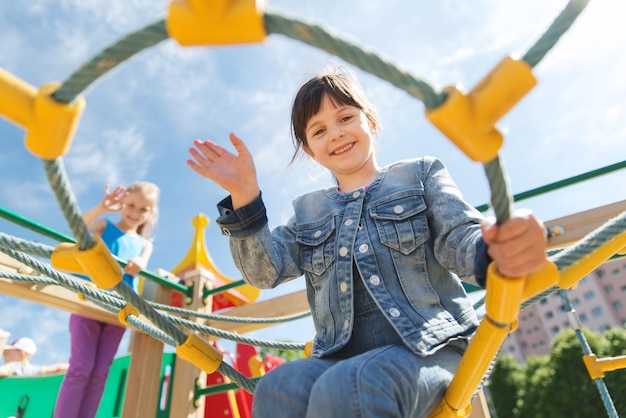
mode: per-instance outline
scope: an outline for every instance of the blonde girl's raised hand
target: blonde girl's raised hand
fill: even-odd
[[[115,212],[120,211],[122,207],[122,203],[127,194],[126,188],[122,186],[118,186],[111,192],[108,184],[106,184],[104,192],[104,196],[100,204],[102,209],[107,212]]]
[[[234,210],[251,202],[259,196],[260,190],[257,179],[253,158],[242,140],[232,133],[228,136],[235,149],[236,154],[230,152],[214,142],[209,140],[195,140],[193,144],[195,148],[190,148],[189,152],[193,159],[187,160],[187,164],[196,172],[202,176],[211,179],[231,194]]]
[[[98,234],[102,232],[106,224],[106,220],[99,218],[103,213],[121,211],[123,201],[127,194],[127,189],[121,186],[116,187],[111,193],[108,183],[104,189],[104,196],[99,204],[91,209],[83,213],[82,217],[87,226],[89,231]]]

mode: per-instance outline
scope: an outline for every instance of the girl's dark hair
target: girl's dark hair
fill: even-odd
[[[293,163],[300,153],[308,149],[308,143],[306,137],[306,126],[311,117],[319,112],[322,100],[326,95],[334,105],[347,105],[355,107],[363,111],[367,118],[377,126],[380,125],[377,117],[375,108],[369,101],[355,76],[347,72],[328,71],[313,77],[301,86],[296,95],[293,103],[291,115],[292,133],[292,140],[295,150],[290,162]]]

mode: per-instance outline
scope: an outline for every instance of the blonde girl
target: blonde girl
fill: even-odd
[[[151,235],[157,219],[158,211],[157,207],[160,191],[155,184],[148,182],[135,182],[127,188],[118,185],[111,193],[108,184],[105,188],[103,199],[98,205],[82,214],[90,232],[101,237],[113,254],[127,261],[124,271],[123,280],[137,291],[137,273],[146,268],[153,249]],[[73,313],[70,317],[71,352],[70,365],[61,387],[55,407],[54,418],[90,418],[96,415],[108,375],[110,367],[124,333],[125,328],[84,317]],[[110,212],[120,212],[120,220],[115,223],[100,216]]]

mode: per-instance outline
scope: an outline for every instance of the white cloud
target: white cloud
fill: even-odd
[[[44,51],[52,57],[56,57],[61,60],[66,60],[71,63],[79,63],[86,60],[90,53],[97,47],[92,40],[84,36],[84,29],[65,25],[58,25],[58,30],[55,35],[56,35],[58,42],[52,49]]]
[[[135,0],[131,1],[119,0],[113,0],[107,1],[106,7],[102,7],[102,3],[97,0],[63,0],[62,5],[66,12],[78,15],[82,17],[84,24],[89,25],[97,22],[101,24],[104,23],[119,32],[126,32],[138,29],[137,22],[151,23],[153,19],[165,17],[168,2],[164,0]]]
[[[0,187],[0,193],[3,197],[3,205],[13,208],[13,211],[19,213],[35,213],[47,210],[50,204],[50,198],[52,194],[49,183],[45,180],[30,180],[24,179],[19,182],[4,181]]]
[[[341,59],[282,35],[273,35],[259,46],[183,48],[170,39],[124,62],[87,92],[88,103],[71,150],[65,160],[73,188],[84,202],[98,202],[105,182],[126,184],[145,175],[165,186],[162,191],[162,216],[152,265],[173,266],[181,259],[189,239],[179,229],[188,213],[207,212],[213,217],[215,204],[224,192],[184,166],[186,148],[196,136],[226,141],[230,130],[244,137],[257,159],[257,169],[272,224],[285,222],[291,214],[291,199],[304,192],[331,185],[329,172],[304,158],[288,169],[287,165],[292,151],[289,133],[289,106],[298,85],[332,60],[344,63]],[[572,28],[535,69],[540,84],[503,121],[505,166],[516,192],[624,158],[626,143],[623,71],[626,58],[620,55],[626,27],[622,23],[626,3],[619,0],[592,1]],[[371,48],[436,87],[461,82],[470,87],[507,54],[526,51],[548,27],[567,2],[504,2],[484,0],[472,4],[449,0],[428,3],[397,0],[385,2],[296,2],[278,0],[268,2],[271,10],[318,22],[366,47]],[[167,0],[114,0],[104,5],[98,0],[35,0],[7,4],[8,14],[0,15],[3,39],[0,45],[0,66],[35,84],[65,77],[97,53],[121,37],[166,15]],[[422,103],[384,81],[358,71],[369,95],[379,109],[384,128],[379,144],[381,163],[426,153],[440,156],[456,176],[468,201],[485,203],[486,183],[480,165],[469,161],[424,119]],[[2,205],[37,219],[61,218],[38,161],[34,165],[23,145],[23,134],[9,130],[3,139]],[[621,199],[622,176],[599,181],[582,193],[572,188],[559,193],[559,198],[535,199],[527,204],[544,216],[559,217],[606,200]],[[211,248],[213,258],[222,271],[234,271],[225,238],[218,237]],[[302,340],[313,335],[309,323],[299,326]],[[35,334],[39,312],[30,311],[30,330]],[[301,280],[271,293],[276,294],[302,286]],[[269,329],[258,334],[267,338],[286,335]],[[207,234],[219,236],[213,224]],[[66,327],[66,321],[60,317],[59,328]],[[297,335],[291,327],[287,335]]]
[[[50,364],[56,362],[68,362],[69,337],[68,330],[69,313],[62,311],[42,306],[36,303],[24,301],[6,296],[0,294],[0,316],[3,320],[1,328],[11,333],[11,338],[30,337],[37,343],[38,350],[33,360],[33,364]]]
[[[150,165],[152,155],[149,149],[145,144],[145,137],[134,127],[128,127],[122,130],[114,129],[106,130],[96,137],[81,141],[75,143],[70,154],[66,158],[67,170],[72,182],[72,187],[79,193],[88,188],[95,187],[99,190],[103,190],[103,184],[116,185],[120,184],[125,185],[144,177]]]

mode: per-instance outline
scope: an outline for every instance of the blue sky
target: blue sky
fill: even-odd
[[[211,139],[226,144],[231,130],[244,139],[253,154],[271,225],[285,222],[291,213],[290,201],[303,192],[332,185],[327,171],[304,159],[289,168],[292,149],[289,128],[289,110],[294,93],[302,82],[330,63],[344,63],[341,59],[281,35],[270,35],[263,44],[210,47],[182,47],[170,39],[136,55],[94,83],[82,94],[88,102],[71,148],[64,160],[79,205],[83,211],[100,202],[104,184],[128,184],[135,180],[154,181],[162,190],[155,248],[149,268],[173,269],[187,253],[193,233],[191,218],[201,212],[212,220],[206,231],[207,247],[220,272],[237,280],[240,276],[229,256],[228,243],[215,226],[216,204],[226,193],[186,167],[187,151],[194,138]],[[620,0],[591,1],[570,30],[533,70],[539,84],[498,124],[506,139],[500,154],[514,194],[625,160],[626,152],[626,86],[623,76],[626,65],[623,43],[626,33],[622,20],[626,7]],[[446,0],[437,2],[330,0],[295,2],[276,0],[266,4],[269,11],[320,24],[375,52],[439,89],[458,83],[470,89],[506,55],[526,53],[568,2],[482,0],[469,3]],[[167,16],[167,0],[34,0],[3,3],[1,17],[0,66],[36,87],[51,81],[63,81],[81,65],[122,36]],[[378,142],[380,164],[421,155],[436,155],[444,161],[471,205],[487,203],[490,194],[481,164],[472,162],[426,120],[423,103],[384,81],[353,67],[376,106],[384,128]],[[41,162],[24,147],[24,130],[0,117],[0,136],[3,146],[0,155],[0,206],[69,235],[69,231],[46,179]],[[41,347],[34,362],[67,361],[69,354],[68,313],[0,295],[0,327],[16,336],[32,336]],[[542,219],[549,220],[624,199],[624,170],[516,204],[533,209]],[[304,342],[314,335],[310,319],[250,334],[259,338]],[[56,244],[0,219],[0,231],[23,238]],[[261,295],[262,300],[304,288],[303,281],[299,279]]]

